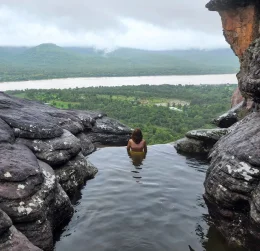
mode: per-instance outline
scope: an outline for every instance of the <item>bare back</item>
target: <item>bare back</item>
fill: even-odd
[[[146,142],[147,141],[143,140],[138,144],[137,144],[131,139],[130,139],[127,146],[128,150],[130,150],[130,149],[135,152],[141,152],[145,151],[146,153],[147,149]]]

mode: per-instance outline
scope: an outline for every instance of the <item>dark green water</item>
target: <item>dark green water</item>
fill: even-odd
[[[148,153],[145,159],[140,163],[142,159],[135,158],[134,162],[128,155],[125,148],[102,148],[88,158],[100,171],[94,180],[90,180],[75,200],[75,213],[69,225],[64,230],[56,244],[55,251],[168,251],[238,251],[227,246],[224,240],[210,223],[210,219],[202,195],[204,191],[203,183],[208,165],[207,161],[179,155],[171,145],[157,145],[148,147]]]

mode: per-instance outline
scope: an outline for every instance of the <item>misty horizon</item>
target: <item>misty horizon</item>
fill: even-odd
[[[0,48],[19,48],[28,49],[41,46],[48,46],[48,45],[52,46],[56,46],[62,48],[75,48],[88,49],[94,51],[98,51],[106,53],[110,53],[119,50],[133,50],[138,51],[157,52],[163,52],[172,51],[170,52],[179,51],[200,51],[204,52],[211,51],[222,51],[231,50],[230,46],[225,47],[221,48],[205,48],[207,49],[201,48],[192,48],[166,49],[144,49],[128,47],[119,47],[111,48],[108,50],[105,48],[97,48],[89,46],[66,45],[64,46],[49,42],[51,43],[44,43],[33,45],[0,45]]]
[[[159,2],[154,0],[143,0],[142,2],[135,0],[129,1],[109,0],[84,1],[82,0],[68,1],[56,0],[55,2],[48,0],[44,1],[36,0],[32,1],[28,0],[2,0],[0,3],[0,46],[23,46],[30,47],[45,43],[51,43],[56,44],[62,47],[77,47],[94,48],[98,50],[103,50],[112,51],[118,48],[127,48],[157,51],[164,50],[185,50],[192,49],[209,50],[221,48],[230,48],[223,36],[220,18],[217,13],[210,12],[204,7],[208,0],[199,0],[195,2],[188,0],[179,1],[163,0]]]

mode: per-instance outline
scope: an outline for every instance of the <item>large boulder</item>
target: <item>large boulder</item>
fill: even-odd
[[[186,137],[175,142],[173,144],[177,151],[178,152],[182,153],[201,154],[208,154],[213,147],[214,145],[220,138],[228,133],[227,129],[216,128],[218,129],[203,129],[190,131],[186,133]]]
[[[29,147],[35,154],[38,158],[54,167],[65,163],[78,154],[81,150],[81,145],[79,140],[72,134],[68,130],[63,130],[63,134],[59,137],[53,139],[45,140],[36,140],[22,139],[24,138],[17,139],[17,143],[23,144]]]
[[[97,119],[95,125],[92,130],[88,135],[91,141],[98,144],[105,145],[112,145],[123,146],[127,145],[127,143],[131,135],[132,131],[130,128],[117,121],[117,120],[106,117],[102,117],[104,118]]]
[[[239,112],[242,110],[243,106],[243,102],[240,103],[231,109],[227,112],[215,119],[213,121],[214,124],[221,128],[227,128],[231,126],[237,122],[238,122],[239,118]]]
[[[23,250],[30,251],[41,251],[41,249],[35,246],[20,232],[14,227],[11,220],[6,213],[1,210],[0,211],[0,250],[7,251],[19,251]]]
[[[73,210],[69,199],[66,193],[61,193],[59,190],[60,188],[57,182],[55,174],[52,168],[45,163],[36,160],[35,167],[35,176],[39,175],[42,176],[41,183],[36,185],[31,181],[31,177],[29,175],[22,183],[20,180],[22,176],[23,168],[20,168],[21,175],[17,174],[12,170],[10,170],[10,181],[5,180],[5,182],[0,183],[0,187],[4,187],[5,194],[0,194],[0,207],[12,220],[16,228],[22,232],[33,244],[45,250],[51,250],[53,246],[53,229],[60,226],[55,225],[54,223],[67,221],[72,215]],[[62,212],[59,216],[60,216],[62,220],[57,220],[58,215],[53,213],[58,210]],[[35,161],[35,155],[31,158]],[[33,165],[31,173],[33,176]],[[33,189],[35,187],[38,189]]]
[[[245,97],[249,97],[253,99],[256,103],[260,103],[260,63],[259,59],[260,47],[260,38],[258,38],[251,44],[244,54],[244,55],[241,61],[241,67],[240,71],[238,75],[239,83],[239,87],[242,93]]]
[[[209,146],[202,141],[200,140],[190,139],[186,137],[184,138],[179,140],[173,143],[173,145],[177,151],[179,153],[198,154],[207,154],[212,149],[213,145],[211,145]]]
[[[94,152],[96,149],[95,145],[93,144],[89,136],[87,136],[89,135],[85,133],[81,133],[76,135],[77,137],[80,141],[82,153],[85,157],[86,156]]]
[[[1,119],[0,120],[0,144],[3,143],[14,143],[15,139],[14,131],[12,129],[6,122]]]
[[[35,156],[26,146],[19,144],[0,144],[0,203],[8,199],[11,200],[15,200],[27,198],[37,192],[42,183],[44,179],[39,166],[37,160]]]
[[[86,160],[82,154],[78,154],[77,156],[69,161],[64,165],[60,167],[55,169],[55,173],[58,180],[65,192],[69,195],[74,195],[77,190],[84,185],[84,184],[86,180],[94,178],[97,172],[97,168],[96,168],[90,163]]]
[[[213,217],[215,223],[224,235],[229,237],[230,241],[246,245],[250,245],[247,238],[250,236],[260,241],[259,233],[260,225],[260,198],[259,194],[260,180],[260,132],[259,128],[260,120],[260,113],[253,113],[232,127],[230,133],[219,140],[215,146],[210,156],[211,160],[210,168],[208,170],[205,182],[205,199],[209,208],[210,215]]]
[[[121,145],[127,142],[131,129],[112,119],[107,118],[103,112],[61,110],[36,102],[12,97],[0,92],[0,250],[13,251],[27,250],[32,251],[53,250],[53,232],[65,225],[74,213],[68,194],[72,197],[84,185],[86,180],[94,178],[97,168],[87,161],[84,157],[96,150],[94,143],[113,144]]]
[[[186,137],[191,139],[195,139],[200,140],[205,142],[209,142],[216,143],[220,138],[228,133],[228,129],[224,129],[218,128],[216,129],[205,129],[193,130],[186,133]]]

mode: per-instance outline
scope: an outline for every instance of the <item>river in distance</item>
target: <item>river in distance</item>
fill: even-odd
[[[54,89],[52,88],[60,89],[90,87],[106,86],[108,87],[113,86],[136,85],[161,85],[165,84],[174,85],[186,85],[193,84],[191,85],[210,84],[237,84],[236,74],[221,74],[219,75],[185,75],[163,76],[153,76],[131,77],[111,77],[89,78],[73,78],[63,79],[41,80],[36,80],[16,82],[4,82],[0,83],[0,91],[14,90],[35,89]]]
[[[57,238],[55,251],[182,251],[241,251],[243,250],[229,248],[223,238],[210,223],[210,218],[202,196],[204,192],[203,184],[208,164],[206,160],[179,155],[171,144],[149,146],[147,155],[144,160],[143,155],[133,155],[130,159],[125,147],[110,147],[100,149],[87,158],[100,170],[95,178],[89,181],[74,200],[75,213],[71,221]]]

